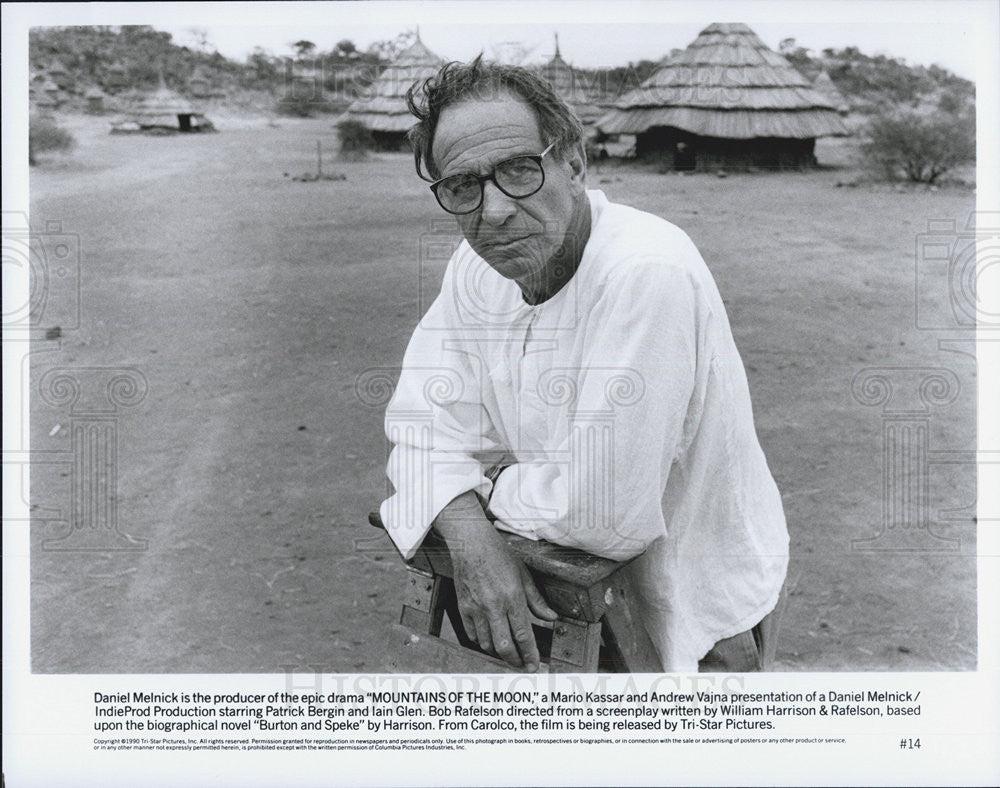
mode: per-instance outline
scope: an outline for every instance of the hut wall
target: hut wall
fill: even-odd
[[[751,168],[766,169],[801,169],[816,166],[815,139],[757,138],[742,140],[699,136],[671,127],[655,127],[636,137],[636,157],[661,162],[665,169],[707,171],[722,169],[743,170]]]

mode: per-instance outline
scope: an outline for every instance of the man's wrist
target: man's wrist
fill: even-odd
[[[474,492],[470,491],[458,496],[445,506],[432,523],[434,530],[449,544],[456,540],[469,538],[470,534],[480,527],[484,526],[492,528],[478,497]]]

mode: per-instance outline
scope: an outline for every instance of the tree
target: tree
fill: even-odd
[[[259,46],[255,47],[247,59],[247,65],[253,73],[255,80],[261,82],[271,82],[277,78],[279,72],[277,64],[274,57],[266,50]]]
[[[316,46],[313,42],[306,40],[300,40],[292,44],[292,46],[296,51],[296,55],[297,59],[304,59],[309,57],[314,53]]]
[[[360,54],[357,49],[356,45],[350,39],[345,39],[340,41],[336,44],[335,53],[345,59],[354,59]]]
[[[956,166],[975,159],[975,117],[968,114],[951,115],[940,113],[926,115],[911,111],[875,115],[869,123],[867,131],[868,141],[861,147],[870,164],[882,170],[887,178],[894,179],[901,173],[911,181],[932,184],[944,173]]]

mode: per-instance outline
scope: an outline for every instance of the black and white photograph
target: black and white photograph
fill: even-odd
[[[187,785],[720,784],[737,772],[691,771],[690,762],[753,748],[754,783],[987,784],[999,778],[995,602],[1000,448],[994,410],[997,316],[997,9],[988,3],[355,3],[30,4],[4,10],[4,768],[11,785],[116,785],[130,774],[150,785]],[[466,764],[510,761],[516,747],[567,766],[478,776]],[[806,761],[823,741],[827,738],[825,776],[771,770],[777,752]],[[46,764],[40,737],[50,733],[98,772]],[[867,773],[844,752],[878,760],[881,735],[894,762]],[[388,771],[409,756],[444,772]],[[678,757],[687,770],[662,774],[655,761]]]

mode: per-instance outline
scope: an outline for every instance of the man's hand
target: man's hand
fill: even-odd
[[[557,614],[547,604],[538,591],[527,568],[510,554],[502,538],[486,517],[474,493],[460,495],[444,509],[435,521],[434,526],[448,545],[454,569],[454,579],[459,609],[466,632],[486,650],[494,652],[510,663],[534,672],[540,661],[528,610],[541,619],[556,620]]]

